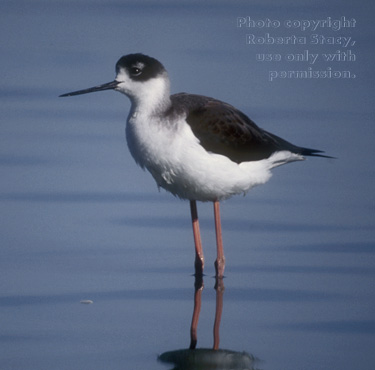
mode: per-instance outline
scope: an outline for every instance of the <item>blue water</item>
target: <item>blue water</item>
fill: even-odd
[[[340,1],[311,2],[247,2],[97,1],[1,1],[0,6],[1,27],[0,142],[0,275],[0,368],[5,370],[76,369],[172,369],[174,365],[157,360],[165,352],[188,349],[190,342],[190,326],[194,303],[193,244],[188,203],[158,191],[150,175],[137,168],[125,145],[124,130],[129,104],[126,98],[112,91],[59,100],[58,95],[113,80],[115,61],[124,54],[141,51],[162,61],[170,73],[173,92],[185,91],[214,96],[238,106],[262,127],[297,144],[324,150],[338,159],[315,158],[275,169],[272,180],[243,197],[236,197],[222,203],[223,234],[227,264],[220,331],[220,349],[252,355],[254,368],[268,370],[373,369],[375,336],[375,289],[374,179],[373,38],[371,14],[365,1],[350,4]],[[268,70],[292,68],[285,62],[269,64],[255,61],[255,52],[285,52],[289,46],[247,46],[244,34],[255,31],[236,28],[237,17],[250,15],[259,19],[320,19],[344,16],[357,19],[356,27],[339,33],[355,38],[356,62],[336,63],[334,69],[351,69],[356,79],[284,79],[268,82]],[[197,348],[212,348],[216,297],[214,273],[215,245],[212,204],[198,204],[207,267],[198,330]],[[336,50],[322,45],[320,52]],[[325,68],[324,62],[313,68]],[[256,30],[261,34],[273,30]],[[302,62],[298,69],[308,68]],[[92,304],[79,303],[90,299]]]

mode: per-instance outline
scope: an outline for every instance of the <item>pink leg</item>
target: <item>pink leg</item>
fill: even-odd
[[[204,262],[204,258],[202,245],[199,226],[196,201],[192,200],[191,202],[190,200],[190,205],[192,221],[193,231],[196,255],[195,260],[195,274],[198,275],[203,275]]]
[[[225,263],[225,259],[223,250],[222,233],[221,229],[220,210],[219,202],[215,200],[214,205],[214,210],[215,226],[216,232],[217,254],[217,258],[215,262],[216,275],[217,277],[222,278],[224,274]]]

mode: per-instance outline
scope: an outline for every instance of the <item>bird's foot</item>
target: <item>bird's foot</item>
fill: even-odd
[[[222,278],[224,277],[225,261],[225,257],[220,258],[216,259],[215,264],[216,278]]]
[[[196,254],[195,263],[195,276],[197,277],[201,277],[203,276],[204,264],[204,260],[203,256],[201,257],[197,255]]]

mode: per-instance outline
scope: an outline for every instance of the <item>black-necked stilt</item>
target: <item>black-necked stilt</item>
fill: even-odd
[[[320,150],[310,149],[296,146],[260,128],[244,114],[231,105],[209,97],[184,93],[170,95],[170,84],[167,72],[158,60],[142,54],[131,54],[122,57],[116,64],[116,77],[114,81],[98,86],[61,95],[64,97],[112,89],[127,95],[131,101],[131,108],[126,125],[126,137],[131,154],[139,165],[150,172],[159,186],[179,197],[190,201],[196,255],[195,264],[197,274],[203,274],[204,260],[197,213],[196,201],[213,201],[217,244],[216,275],[222,278],[225,265],[221,233],[219,201],[241,193],[245,193],[256,185],[262,184],[269,180],[272,168],[289,162],[303,160],[305,156],[316,156],[325,157]]]

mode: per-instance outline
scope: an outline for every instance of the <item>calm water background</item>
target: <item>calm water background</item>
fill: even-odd
[[[372,2],[326,1],[196,1],[2,1],[0,5],[1,48],[0,183],[1,225],[0,268],[0,368],[5,370],[76,369],[172,369],[156,359],[161,353],[188,347],[194,293],[193,266],[194,255],[188,203],[158,191],[151,177],[136,167],[124,143],[124,128],[130,102],[118,93],[107,92],[60,100],[59,94],[113,80],[115,63],[124,53],[143,52],[161,60],[170,73],[173,92],[186,91],[212,96],[230,102],[244,111],[262,127],[300,145],[322,149],[338,160],[313,159],[276,169],[270,182],[243,197],[237,197],[222,203],[222,219],[227,262],[220,348],[250,353],[261,360],[254,366],[265,370],[372,369],[375,361],[374,222],[374,118],[373,23]],[[291,64],[255,62],[255,52],[297,52],[300,46],[246,46],[244,34],[253,32],[236,28],[236,18],[249,15],[257,19],[295,19],[356,18],[356,28],[341,31],[355,39],[356,62],[331,64],[336,69],[354,71],[356,79],[267,80],[268,69],[291,69]],[[215,250],[211,204],[199,204],[207,267],[198,332],[198,347],[211,347],[215,309],[214,268]],[[333,47],[320,46],[317,52],[336,51]],[[292,69],[306,69],[309,64],[300,63]],[[80,300],[92,300],[94,304],[80,304]],[[316,64],[314,68],[326,68],[326,63]],[[263,29],[256,34],[278,31]],[[320,30],[320,34],[331,35],[329,30]]]

